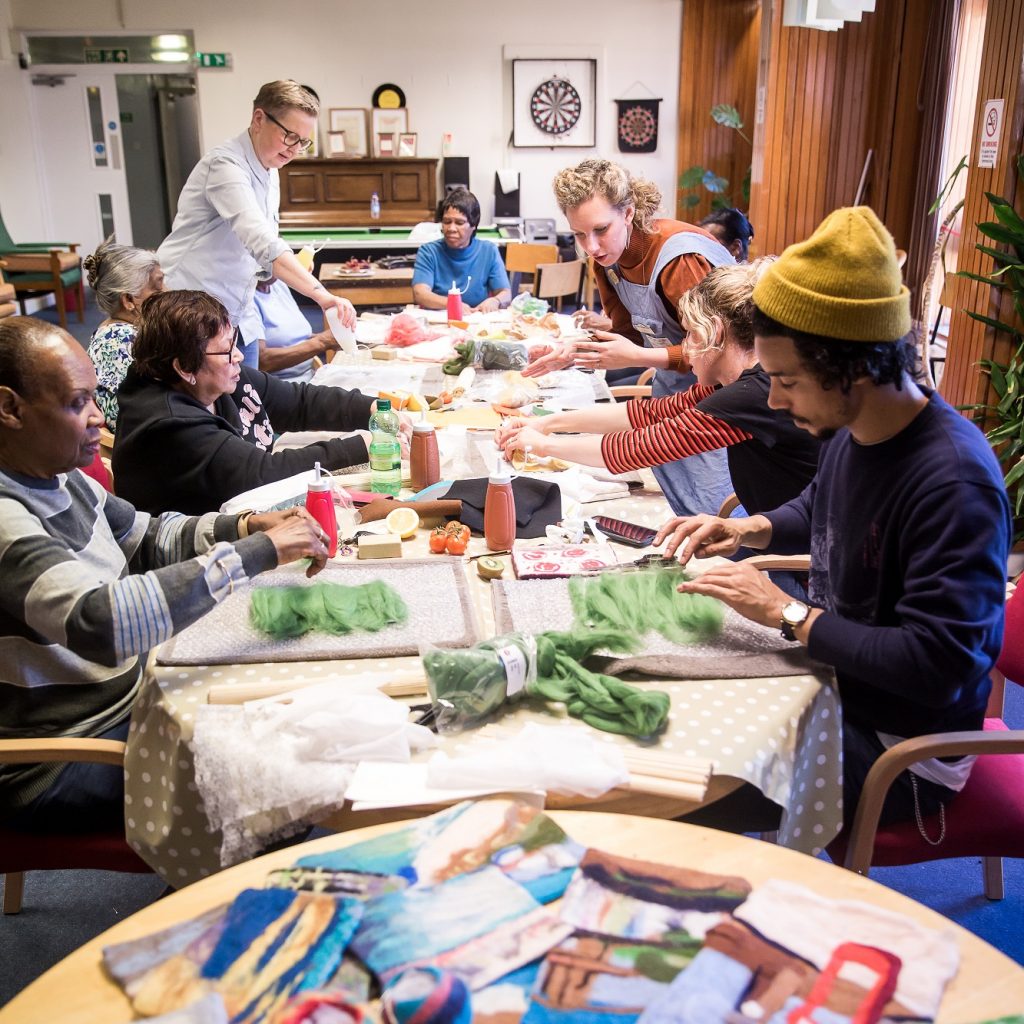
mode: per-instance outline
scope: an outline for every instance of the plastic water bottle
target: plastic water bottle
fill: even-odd
[[[371,196],[370,201],[370,218],[375,221],[379,221],[381,216],[381,205],[378,193],[374,192]]]
[[[371,492],[398,495],[401,487],[402,473],[398,415],[392,410],[390,400],[378,399],[375,410],[370,419],[371,443],[369,449],[371,472]]]

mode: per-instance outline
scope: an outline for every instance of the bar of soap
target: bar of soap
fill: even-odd
[[[361,559],[402,557],[402,542],[399,536],[392,534],[363,534],[358,539],[358,558]]]
[[[397,353],[394,348],[383,346],[376,346],[371,351],[371,357],[377,360],[388,361],[396,359]]]

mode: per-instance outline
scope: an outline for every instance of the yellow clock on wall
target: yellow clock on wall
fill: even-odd
[[[373,107],[384,109],[396,109],[405,107],[406,101],[404,91],[397,85],[390,83],[384,83],[374,91],[372,99]]]

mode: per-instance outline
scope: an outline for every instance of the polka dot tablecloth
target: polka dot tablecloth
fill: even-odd
[[[840,714],[829,673],[775,678],[650,682],[671,695],[672,709],[669,724],[657,747],[685,758],[707,758],[715,763],[715,773],[751,782],[785,809],[778,841],[789,847],[811,853],[825,846],[838,832],[841,819]],[[140,696],[133,711],[125,763],[127,836],[132,846],[169,884],[180,887],[219,870],[221,834],[208,823],[196,783],[190,744],[196,710],[211,686],[277,682],[284,684],[337,679],[342,686],[345,674],[379,673],[382,680],[419,666],[418,659],[354,660],[222,666],[157,666],[151,657]],[[629,497],[590,505],[586,510],[652,526],[659,526],[669,516],[664,498],[645,473],[646,486]],[[483,635],[493,635],[494,625],[488,583],[478,578],[470,563],[466,568]],[[405,544],[408,556],[426,553],[426,530]],[[544,719],[544,713],[519,708],[504,720]],[[622,561],[631,560],[644,552],[617,546]],[[486,550],[482,539],[473,538],[467,555]],[[626,738],[600,733],[607,743],[631,744]]]

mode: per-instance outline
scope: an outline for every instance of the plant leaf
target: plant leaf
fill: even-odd
[[[977,227],[982,233],[993,240],[1017,247],[1024,245],[1024,236],[998,222],[988,221],[978,223]]]
[[[698,205],[700,201],[700,196],[690,193],[684,197],[684,206],[687,208],[692,208]]]
[[[721,125],[738,130],[742,129],[744,125],[737,108],[728,104],[718,104],[711,108],[710,115],[715,122]]]
[[[706,173],[707,173],[703,167],[698,165],[694,165],[682,173],[679,180],[680,187],[685,188],[695,188],[700,185]]]
[[[702,181],[705,188],[712,193],[723,193],[729,186],[728,179],[715,174],[712,170],[705,171]]]
[[[1004,288],[1007,286],[1005,282],[994,280],[994,276],[988,277],[969,271],[956,271],[955,276],[972,280],[998,288]]]
[[[975,246],[977,250],[990,256],[1001,265],[1008,265],[1016,267],[1024,267],[1024,262],[1016,258],[1011,254],[979,243]]]
[[[1003,205],[994,205],[993,209],[999,222],[1005,227],[1016,233],[1018,240],[1015,244],[1019,246],[1024,242],[1024,221],[1008,202]]]
[[[968,158],[965,154],[951,173],[942,187],[938,196],[928,210],[929,215],[935,213],[941,206],[954,184],[958,176],[967,166],[967,162]]]
[[[1018,336],[1019,332],[1009,325],[1003,322],[981,314],[971,311],[966,311],[968,316],[997,330],[1009,333]]]

